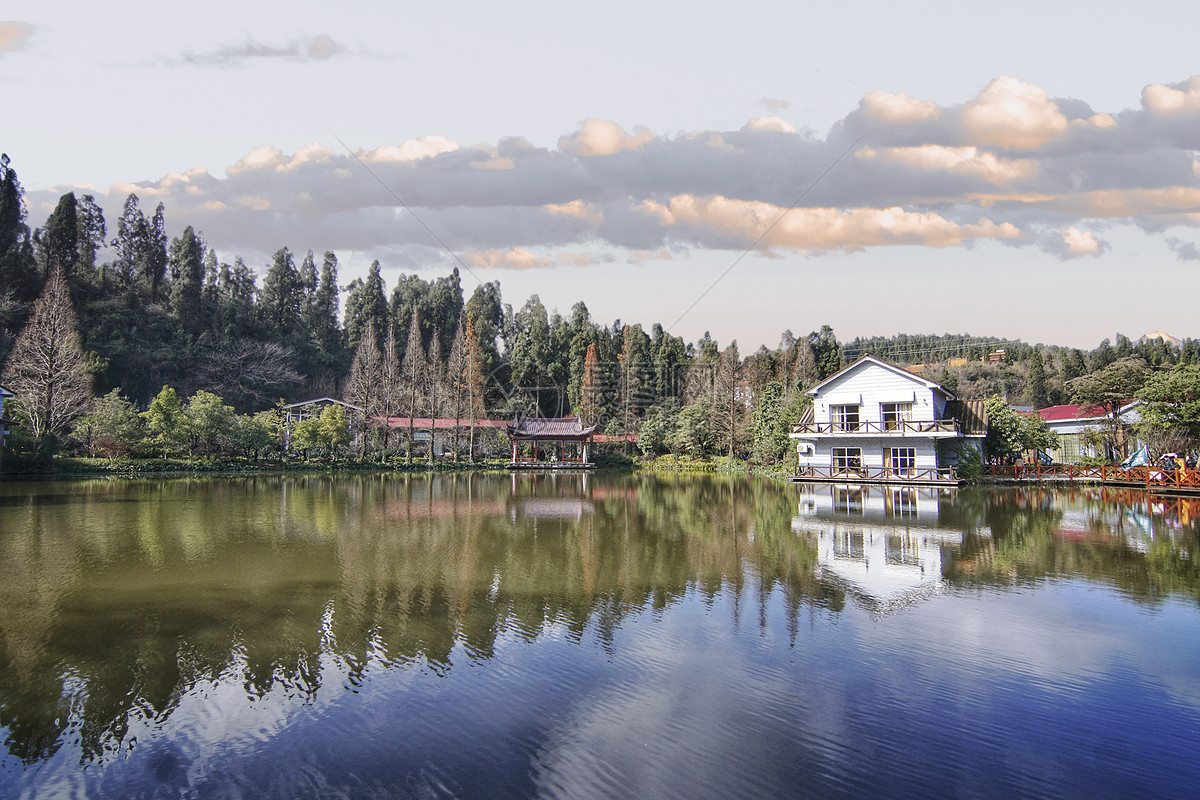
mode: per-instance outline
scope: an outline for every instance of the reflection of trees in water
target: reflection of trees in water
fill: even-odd
[[[950,576],[958,582],[1030,582],[1056,576],[1073,576],[1112,586],[1141,602],[1155,602],[1170,594],[1184,594],[1200,602],[1200,540],[1194,527],[1172,533],[1159,522],[1137,523],[1134,513],[1149,501],[1143,493],[1114,497],[1100,489],[1057,491],[1037,487],[1006,490],[978,490],[959,492],[958,504],[983,505],[982,523],[991,535],[967,534]]]
[[[747,598],[764,627],[769,598],[782,598],[793,637],[803,610],[843,608],[843,591],[820,580],[815,546],[791,530],[799,493],[791,486],[715,476],[592,477],[588,485],[517,483],[520,499],[534,496],[538,503],[514,502],[508,477],[458,474],[438,477],[384,476],[72,483],[0,489],[0,722],[9,730],[9,751],[30,762],[45,758],[78,735],[85,760],[102,757],[124,742],[132,719],[164,720],[194,686],[240,681],[249,697],[282,693],[303,703],[321,690],[322,664],[336,663],[339,680],[360,683],[368,665],[412,664],[444,674],[455,660],[490,660],[502,636],[535,640],[551,629],[579,642],[588,632],[609,648],[616,630],[633,614],[669,607],[691,594],[710,604],[723,597],[737,615]],[[1105,581],[1141,599],[1179,591],[1200,598],[1195,533],[1153,538],[1145,554],[1127,546],[1125,512],[1105,499],[1018,490],[964,492],[940,505],[937,526],[965,533],[945,573],[954,583],[1008,582],[1061,574]]]
[[[468,659],[490,659],[502,634],[533,640],[552,627],[580,640],[589,626],[606,647],[625,618],[646,609],[662,609],[694,590],[710,601],[724,590],[739,599],[752,575],[759,576],[760,608],[779,586],[794,617],[806,598],[820,596],[811,547],[790,533],[793,493],[778,485],[723,479],[595,479],[588,491],[588,513],[529,520],[505,505],[510,488],[504,477],[457,474],[443,477],[267,478],[59,484],[0,494],[0,560],[7,574],[0,588],[0,721],[10,731],[9,751],[29,762],[48,757],[69,737],[79,736],[84,759],[100,758],[122,745],[132,719],[164,720],[188,690],[202,682],[242,680],[248,696],[284,691],[303,700],[320,689],[322,658],[333,657],[353,684],[370,663],[416,663],[444,672],[459,652]]]

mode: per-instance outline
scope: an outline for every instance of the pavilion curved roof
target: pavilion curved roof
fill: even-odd
[[[594,433],[596,426],[584,426],[579,416],[563,418],[531,418],[517,415],[507,427],[508,434],[514,438],[565,439],[583,439],[589,437]]]

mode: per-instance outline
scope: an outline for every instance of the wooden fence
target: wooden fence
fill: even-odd
[[[1155,466],[1140,466],[1125,470],[1117,466],[1053,465],[1032,464],[1030,465],[988,466],[985,473],[988,477],[1003,481],[1038,482],[1067,482],[1092,483],[1200,492],[1200,468],[1179,468],[1168,470]]]

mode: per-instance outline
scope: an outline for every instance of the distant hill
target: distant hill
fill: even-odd
[[[850,362],[863,355],[871,355],[902,366],[964,360],[977,361],[985,360],[990,352],[1018,344],[1020,340],[1008,340],[995,337],[981,337],[964,334],[902,334],[892,337],[881,337],[858,338],[842,344],[843,361]]]
[[[1145,334],[1137,340],[1136,345],[1141,345],[1153,340],[1157,340],[1165,342],[1176,348],[1182,348],[1183,342],[1162,331],[1152,331]]]

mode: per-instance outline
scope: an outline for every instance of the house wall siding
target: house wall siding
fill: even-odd
[[[833,463],[832,456],[834,448],[850,447],[862,449],[862,467],[875,471],[883,470],[885,460],[885,451],[894,447],[903,448],[912,448],[914,452],[916,469],[929,469],[938,467],[938,449],[936,440],[919,438],[876,437],[860,435],[817,440],[811,456],[799,456],[799,466],[829,469]]]
[[[938,420],[945,407],[945,397],[941,397],[940,408],[935,395],[940,395],[914,376],[909,378],[875,364],[868,363],[822,388],[814,400],[814,421],[821,423],[830,422],[830,405],[860,404],[860,420],[877,422],[882,420],[880,405],[884,403],[912,403],[912,420],[917,421]]]

